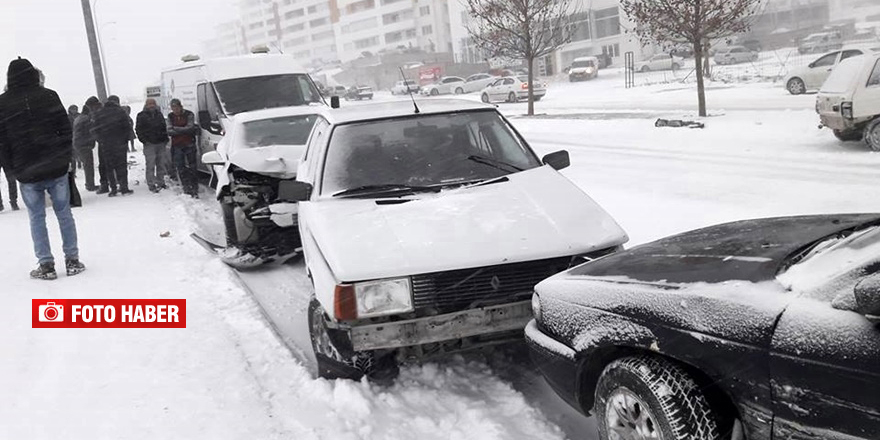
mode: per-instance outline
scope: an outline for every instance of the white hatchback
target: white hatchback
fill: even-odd
[[[528,78],[524,76],[512,76],[498,79],[486,87],[481,94],[481,99],[484,103],[497,102],[515,102],[528,98],[529,87]],[[538,101],[546,95],[546,85],[539,82],[535,81],[533,93],[534,100]]]

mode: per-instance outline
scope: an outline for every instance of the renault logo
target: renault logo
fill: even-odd
[[[490,282],[490,284],[495,291],[499,290],[501,286],[501,282],[497,275],[493,276]]]

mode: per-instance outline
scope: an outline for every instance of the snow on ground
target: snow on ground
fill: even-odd
[[[508,439],[594,438],[596,424],[564,406],[518,350],[463,356],[403,368],[400,379],[390,386],[312,378],[311,350],[302,328],[309,291],[300,263],[245,275],[241,280],[187,237],[194,230],[216,235],[221,220],[207,192],[198,202],[166,192],[155,196],[137,184],[134,196],[111,199],[84,192],[85,206],[74,210],[79,227],[81,257],[90,270],[76,277],[47,282],[29,280],[26,273],[34,267],[26,212],[0,212],[0,239],[4,252],[0,260],[0,319],[7,324],[0,336],[0,396],[0,438],[177,438]],[[688,229],[748,217],[813,213],[880,211],[877,183],[880,155],[868,152],[860,143],[841,144],[827,131],[817,130],[811,97],[792,97],[776,86],[753,84],[710,91],[710,108],[716,116],[704,119],[706,129],[654,128],[655,117],[692,117],[692,91],[671,85],[626,90],[610,80],[574,84],[556,83],[536,108],[544,117],[523,118],[524,104],[499,105],[540,154],[563,148],[572,152],[572,166],[563,172],[605,207],[629,233],[632,245]],[[189,311],[187,329],[30,329],[30,298],[187,298]],[[60,253],[60,241],[53,215],[48,216],[55,251]],[[277,321],[273,329],[265,320],[263,312]],[[131,180],[142,179],[140,170],[131,173]]]

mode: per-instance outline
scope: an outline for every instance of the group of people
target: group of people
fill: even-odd
[[[61,231],[66,273],[70,277],[85,270],[85,266],[80,262],[76,226],[71,210],[71,187],[76,170],[81,167],[85,175],[86,190],[110,196],[133,194],[128,179],[128,152],[133,150],[135,136],[143,143],[146,162],[146,181],[151,192],[167,188],[165,176],[179,180],[184,192],[193,197],[199,196],[196,166],[196,140],[198,129],[192,112],[184,109],[178,99],[171,100],[171,113],[165,118],[154,99],[148,99],[135,124],[117,96],[110,96],[102,103],[94,96],[86,101],[81,113],[73,106],[66,111],[56,92],[44,87],[42,72],[25,59],[19,57],[8,65],[6,90],[0,96],[0,168],[8,180],[10,206],[17,211],[18,186],[29,215],[31,234],[38,267],[30,273],[31,278],[49,280],[57,278],[46,225],[46,193],[50,199]],[[94,151],[97,145],[99,183],[95,184]],[[4,209],[0,193],[0,210]]]

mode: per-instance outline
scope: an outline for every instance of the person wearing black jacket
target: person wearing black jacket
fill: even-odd
[[[138,138],[143,145],[143,151],[146,163],[146,180],[150,191],[155,193],[167,187],[164,182],[164,177],[166,173],[164,156],[167,143],[169,139],[165,120],[154,98],[148,98],[145,103],[144,109],[137,114],[135,130]]]
[[[196,145],[198,128],[195,124],[194,113],[183,108],[180,99],[171,99],[170,105],[172,112],[168,114],[166,124],[168,133],[171,139],[171,146],[172,160],[184,193],[194,198],[198,198],[197,152]]]
[[[117,191],[123,195],[127,195],[133,193],[128,184],[127,156],[131,125],[130,118],[119,104],[119,98],[112,94],[106,101],[102,109],[98,111],[94,118],[92,132],[97,139],[98,143],[99,160],[102,165],[101,188],[97,193],[103,193],[106,185],[109,192],[108,196],[113,197],[117,195]]]
[[[94,116],[101,107],[101,105],[97,98],[93,96],[88,99],[83,107],[82,111],[76,118],[73,125],[73,141],[75,152],[80,160],[85,176],[85,187],[87,191],[95,191],[99,188],[95,185],[94,173],[95,175],[94,162],[94,158],[95,138],[91,131]]]
[[[42,86],[40,82],[41,73],[27,60],[19,58],[10,63],[7,74],[7,91],[0,96],[0,155],[2,162],[10,166],[21,187],[21,194],[29,214],[31,234],[39,267],[29,273],[32,278],[49,280],[57,278],[46,223],[45,193],[48,193],[60,228],[68,276],[82,272],[86,268],[79,260],[76,225],[70,207],[70,191],[67,174],[72,156],[72,133],[66,110],[55,92]]]

